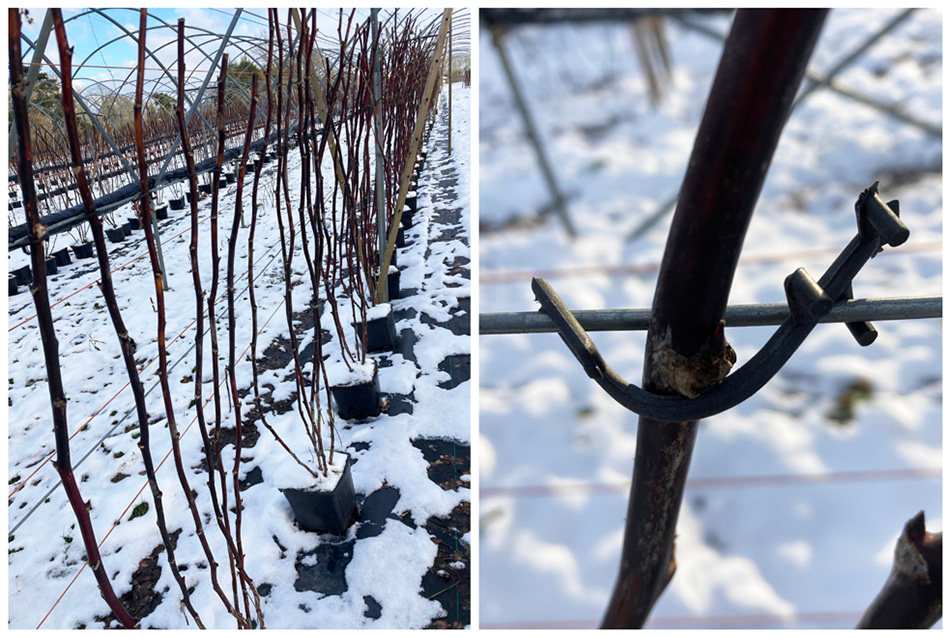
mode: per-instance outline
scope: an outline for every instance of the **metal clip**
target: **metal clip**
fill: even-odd
[[[899,218],[899,205],[897,200],[886,203],[878,196],[876,183],[860,194],[855,206],[859,232],[817,282],[801,267],[786,279],[785,284],[790,310],[789,316],[757,354],[718,384],[693,399],[654,394],[626,381],[609,367],[584,329],[549,284],[539,277],[532,280],[532,288],[543,311],[552,319],[562,339],[589,375],[611,396],[629,410],[655,420],[673,422],[693,421],[725,411],[744,401],[764,386],[786,363],[822,318],[830,312],[836,300],[852,298],[852,280],[869,259],[882,250],[882,245],[898,246],[907,240],[909,231]],[[846,324],[857,342],[863,346],[873,343],[877,333],[868,321]]]

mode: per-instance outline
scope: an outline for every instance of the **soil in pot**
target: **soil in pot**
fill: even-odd
[[[352,474],[350,456],[336,451],[334,455],[334,463],[330,468],[327,479],[322,478],[313,486],[314,479],[308,475],[312,485],[304,488],[281,487],[288,482],[285,477],[275,477],[275,482],[293,510],[298,526],[306,531],[327,532],[338,535],[344,533],[351,523],[359,517]],[[297,465],[289,462],[288,465]]]
[[[370,360],[364,365],[355,365],[352,374],[342,362],[327,371],[333,398],[336,405],[338,415],[344,419],[360,419],[378,416],[380,412],[380,395],[377,366],[375,361]]]
[[[24,266],[20,268],[12,271],[12,274],[16,277],[18,285],[29,285],[32,281],[32,275],[31,271],[30,266]]]
[[[185,202],[185,197],[180,197],[178,198],[172,198],[170,201],[170,205],[172,210],[183,210]]]
[[[83,259],[92,258],[94,255],[94,244],[91,242],[86,242],[82,244],[72,246],[72,249],[77,259]]]
[[[367,311],[366,336],[366,348],[368,352],[393,351],[395,347],[397,335],[394,317],[391,305],[387,303],[374,306]],[[356,323],[357,328],[362,339],[362,334],[359,323]]]
[[[53,252],[52,256],[55,260],[58,267],[62,267],[71,263],[71,259],[69,253],[69,248],[63,248],[63,249]]]

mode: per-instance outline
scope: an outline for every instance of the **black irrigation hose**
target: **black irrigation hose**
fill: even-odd
[[[45,216],[40,221],[47,226],[47,236],[67,231],[87,220],[89,214],[81,203],[61,211]],[[139,183],[131,183],[93,201],[98,216],[108,213],[130,202],[141,199],[142,193]],[[157,184],[155,175],[148,177],[150,193],[189,179],[187,168],[183,167],[166,172],[161,184]],[[30,245],[30,236],[25,223],[8,229],[8,251],[22,246]],[[216,165],[217,157],[212,157],[195,164],[195,174],[199,175],[213,171]],[[237,147],[225,151],[225,161],[230,161],[239,157],[243,149]],[[252,150],[257,151],[265,141],[260,139],[251,144]]]

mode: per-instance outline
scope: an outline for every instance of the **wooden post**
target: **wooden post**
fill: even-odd
[[[448,38],[448,46],[449,50],[448,57],[448,82],[449,86],[448,97],[448,153],[451,157],[452,141],[452,95],[453,73],[452,40],[451,20]]]

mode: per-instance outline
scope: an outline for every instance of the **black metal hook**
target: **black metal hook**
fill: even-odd
[[[610,368],[586,332],[548,283],[539,277],[532,280],[532,288],[543,311],[551,318],[565,343],[587,372],[608,394],[626,408],[640,415],[661,421],[678,422],[698,420],[727,410],[744,401],[760,389],[780,370],[818,323],[832,308],[836,300],[852,297],[852,280],[869,259],[882,250],[883,245],[900,246],[910,233],[899,217],[899,206],[896,200],[886,203],[878,196],[876,182],[860,195],[855,205],[858,221],[858,233],[816,283],[802,267],[789,275],[784,284],[791,314],[756,355],[722,381],[693,399],[654,394],[626,381]],[[877,335],[872,325],[866,322],[848,326],[859,345],[869,345]]]

